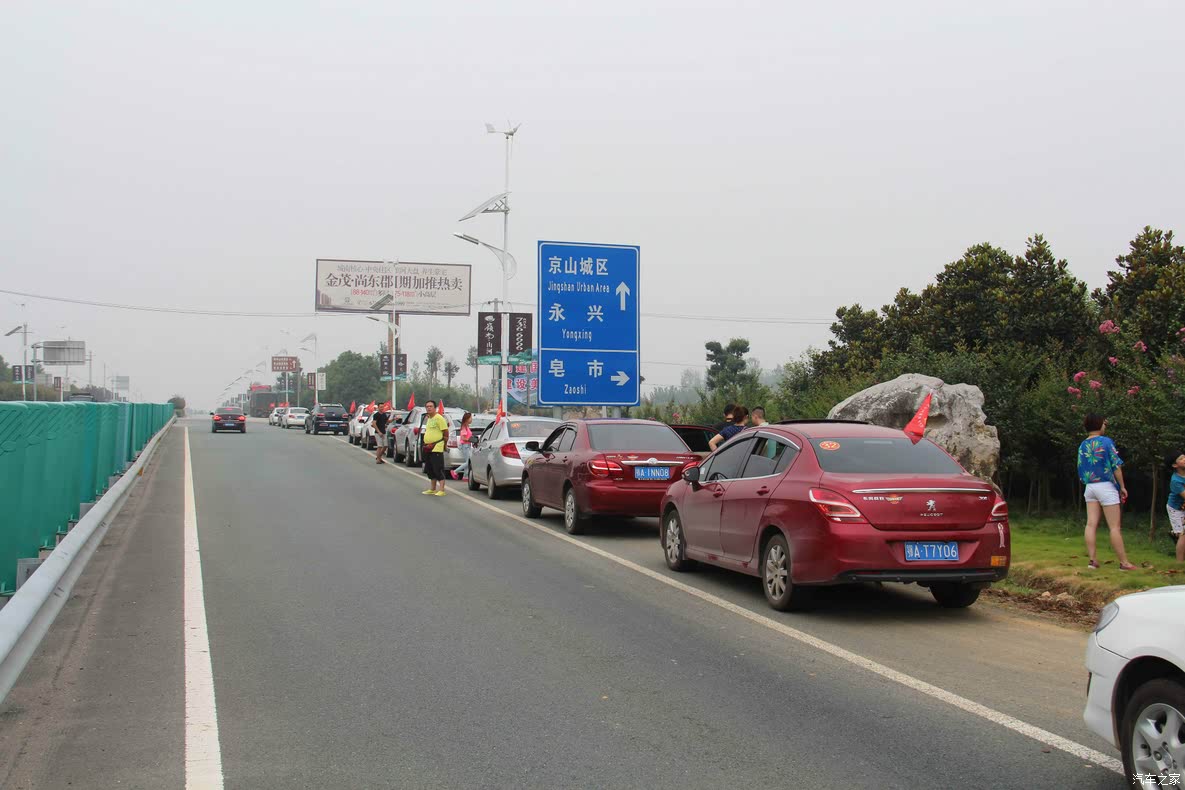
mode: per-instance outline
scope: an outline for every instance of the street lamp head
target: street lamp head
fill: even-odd
[[[479,245],[482,243],[477,239],[469,235],[465,234],[457,233],[452,234],[457,238],[475,245]]]
[[[5,337],[11,336],[16,333],[22,330],[23,325],[18,325],[10,331],[5,334]]]

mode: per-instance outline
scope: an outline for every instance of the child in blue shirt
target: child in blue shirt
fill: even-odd
[[[1167,509],[1171,531],[1176,540],[1176,558],[1178,562],[1185,562],[1185,453],[1175,451],[1166,456],[1165,462],[1173,471],[1169,486],[1169,494],[1167,502]]]

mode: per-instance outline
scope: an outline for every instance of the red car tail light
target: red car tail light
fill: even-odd
[[[218,415],[214,415],[213,417],[213,421],[220,421],[221,419],[222,418]]]
[[[457,437],[454,436],[449,438],[447,442],[447,448],[456,448],[459,446]]]
[[[598,457],[588,462],[588,467],[591,474],[597,477],[611,477],[615,479],[620,479],[624,477],[624,467],[616,461]]]
[[[990,519],[991,522],[1006,522],[1008,519],[1008,506],[1006,501],[998,497],[996,502],[992,509]]]
[[[326,414],[322,413],[318,413],[314,416],[317,418],[324,418]]]
[[[501,445],[500,454],[504,457],[510,459],[522,459],[517,445],[510,443]]]
[[[240,422],[245,422],[247,416],[243,415],[239,415],[236,419]]]
[[[809,492],[809,497],[826,519],[839,523],[867,523],[867,519],[851,502],[841,495],[829,490],[812,488]]]

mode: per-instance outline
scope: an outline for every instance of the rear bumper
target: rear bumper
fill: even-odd
[[[890,532],[876,529],[869,524],[840,524],[825,522],[817,530],[792,536],[793,552],[793,576],[796,583],[821,584],[869,581],[915,583],[955,582],[989,584],[1006,578],[1010,563],[1011,540],[1007,529],[1002,536],[997,524],[989,523],[976,530],[924,531]],[[959,547],[959,559],[955,561],[905,561],[905,545],[906,541],[956,541]]]
[[[212,429],[215,431],[243,431],[246,427],[246,422],[242,423],[233,423],[221,424],[221,423],[212,425]]]
[[[344,422],[328,421],[317,421],[312,423],[312,427],[318,430],[333,431],[344,431],[347,427]]]
[[[583,511],[590,514],[605,515],[648,516],[659,517],[662,500],[669,486],[669,481],[663,481],[656,485],[632,483],[623,485],[615,481],[603,481],[597,480],[576,488],[577,501]]]
[[[495,485],[502,486],[517,486],[521,484],[524,466],[522,459],[507,458],[499,454],[492,459],[490,466]]]

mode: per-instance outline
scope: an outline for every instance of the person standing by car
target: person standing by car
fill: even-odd
[[[742,406],[734,406],[732,413],[732,422],[724,427],[713,437],[709,441],[709,447],[713,451],[721,444],[746,428],[746,423],[748,419],[748,410]]]
[[[424,466],[425,473],[430,482],[430,487],[421,493],[428,495],[445,496],[444,454],[446,449],[449,430],[449,421],[436,410],[436,401],[430,400],[426,404],[426,418],[422,429]]]
[[[715,434],[720,434],[722,430],[731,425],[733,420],[733,413],[736,407],[734,404],[730,403],[725,406],[723,414],[723,419],[724,421],[712,427],[712,429]]]
[[[760,427],[769,423],[765,418],[765,411],[763,407],[759,406],[753,408],[751,413],[752,423],[752,427]]]
[[[1176,541],[1175,557],[1178,562],[1185,562],[1185,454],[1178,450],[1171,453],[1166,457],[1166,464],[1171,468],[1173,473],[1170,479],[1167,509],[1171,532]]]
[[[1105,517],[1109,531],[1111,545],[1120,562],[1120,570],[1133,570],[1136,566],[1128,561],[1121,532],[1121,504],[1128,499],[1121,468],[1123,463],[1112,440],[1104,435],[1107,423],[1105,418],[1096,414],[1088,414],[1083,423],[1088,434],[1079,447],[1077,465],[1079,477],[1085,488],[1085,499],[1087,514],[1085,541],[1089,559],[1088,567],[1096,570],[1099,566],[1096,556],[1096,536],[1100,517]]]
[[[470,468],[471,457],[473,448],[472,443],[473,432],[470,426],[473,418],[471,413],[465,412],[460,423],[458,437],[463,459],[461,466],[453,472],[453,479],[465,481],[471,473]]]
[[[377,411],[372,419],[372,424],[375,431],[376,457],[376,464],[383,464],[388,440],[387,431],[389,416],[386,410],[381,409]]]

